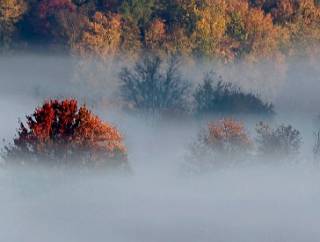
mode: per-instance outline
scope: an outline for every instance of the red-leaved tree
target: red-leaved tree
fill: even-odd
[[[56,100],[46,101],[42,106],[37,108],[32,115],[26,117],[27,123],[20,122],[20,127],[17,135],[14,139],[13,143],[4,148],[6,151],[4,156],[6,161],[15,161],[23,164],[27,163],[59,165],[75,164],[88,166],[119,165],[127,165],[126,149],[123,143],[123,138],[117,129],[109,124],[102,121],[96,116],[85,106],[78,107],[76,99],[67,99],[62,101]]]

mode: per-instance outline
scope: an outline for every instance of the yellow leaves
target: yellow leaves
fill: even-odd
[[[149,26],[145,34],[145,42],[148,49],[153,50],[157,49],[159,50],[163,48],[163,45],[166,41],[166,27],[164,22],[160,19],[155,19]]]
[[[291,49],[290,55],[299,55],[308,56],[312,57],[318,50],[318,46],[320,42],[320,31],[319,27],[320,23],[320,10],[313,0],[302,0],[297,3],[295,11],[294,17],[291,22],[287,24],[286,28],[290,39]]]
[[[0,0],[0,22],[4,22],[4,23],[8,22],[12,22],[14,23],[18,21],[21,17],[24,12],[26,11],[27,5],[24,1],[20,0]]]
[[[168,40],[167,44],[168,52],[172,54],[176,54],[178,53],[182,55],[188,55],[190,56],[194,47],[194,43],[190,39],[190,38],[186,33],[186,32],[183,28],[179,27],[176,27],[172,29],[172,30],[168,35]]]
[[[23,0],[0,0],[0,44],[1,46],[1,42],[6,45],[10,43],[12,33],[15,31],[15,24],[20,20],[27,9],[27,5],[25,1]]]
[[[194,36],[197,48],[200,53],[207,55],[231,60],[237,58],[244,57],[251,61],[254,61],[259,58],[268,58],[273,56],[278,51],[280,42],[280,34],[276,26],[274,26],[270,15],[265,15],[261,9],[255,8],[250,8],[248,2],[244,0],[221,0],[217,1],[211,0],[206,0],[203,4],[195,9],[199,19],[196,25]]]
[[[248,32],[248,42],[251,43],[250,50],[250,54],[252,58],[264,58],[273,57],[274,53],[278,50],[279,37],[278,32],[272,22],[272,19],[270,15],[266,15],[260,10],[254,9],[256,10],[251,10],[250,14],[247,19],[246,24],[246,28]]]
[[[120,45],[121,38],[121,17],[116,14],[108,14],[106,15],[100,12],[97,12],[89,23],[80,41],[77,46],[80,53],[85,54],[91,54],[104,60],[108,58],[116,55]]]
[[[161,19],[155,19],[149,26],[145,34],[145,44],[147,49],[158,55],[162,56],[166,56],[172,54],[191,55],[193,46],[193,44],[189,37],[183,28],[175,26],[168,30],[165,22]]]
[[[195,31],[193,36],[195,40],[198,51],[206,55],[215,55],[219,53],[219,45],[223,40],[226,29],[226,0],[204,0],[203,5],[195,8],[195,12],[199,19],[196,24]]]
[[[270,14],[265,14],[261,9],[250,7],[247,1],[241,0],[242,1],[229,0],[227,10],[229,19],[228,24],[229,37],[233,41],[238,42],[238,46],[235,49],[237,56],[245,59],[251,62],[255,62],[259,59],[264,59],[273,58],[278,52],[280,48],[280,37],[282,33],[278,26],[273,25],[273,20]]]
[[[313,0],[304,0],[298,1],[290,0],[256,1],[250,5],[248,0],[174,0],[177,7],[172,16],[155,12],[148,24],[141,29],[129,19],[114,13],[108,13],[96,12],[84,29],[80,31],[82,36],[75,48],[81,54],[97,56],[104,61],[124,53],[130,57],[137,56],[143,48],[161,55],[166,55],[174,53],[182,53],[191,57],[196,56],[215,58],[228,62],[237,59],[244,59],[250,62],[257,62],[261,60],[268,60],[292,54],[297,49],[309,50],[311,45],[313,50],[320,42],[320,11]]]

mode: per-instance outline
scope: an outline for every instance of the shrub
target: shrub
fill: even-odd
[[[137,62],[133,68],[134,69],[123,68],[119,75],[121,82],[121,89],[122,95],[125,101],[132,105],[135,109],[148,112],[155,113],[185,111],[186,107],[186,94],[188,93],[189,83],[183,80],[179,71],[179,59],[175,57],[170,58],[167,63],[160,59],[160,57],[151,55],[147,55]]]
[[[7,162],[17,162],[21,164],[40,164],[57,166],[71,164],[69,165],[93,166],[114,165],[119,166],[126,165],[126,149],[123,143],[123,138],[117,129],[109,124],[102,121],[96,116],[85,106],[78,107],[77,101],[73,99],[60,100],[52,100],[45,102],[42,106],[37,108],[32,115],[26,117],[28,122],[24,123],[20,122],[20,127],[17,135],[14,139],[13,143],[5,147],[5,152],[4,157]]]
[[[276,128],[272,128],[267,124],[261,122],[256,126],[257,137],[258,151],[262,156],[267,157],[271,157],[283,159],[284,158],[291,158],[297,154],[299,150],[301,143],[301,139],[300,132],[296,129],[295,129],[290,125],[286,125],[282,124]]]
[[[320,157],[320,131],[318,131],[314,134],[315,138],[315,142],[313,148],[313,152],[315,160],[317,160],[318,161]]]
[[[207,128],[203,130],[199,133],[197,141],[191,145],[191,155],[190,159],[194,170],[205,169],[212,167],[232,165],[243,161],[243,160],[248,158],[248,154],[252,147],[252,143],[242,123],[231,119],[223,119],[221,120],[209,123]]]
[[[216,75],[216,73],[206,74],[202,84],[199,85],[195,91],[194,95],[196,112],[199,114],[219,114],[224,113],[231,114],[259,114],[270,115],[274,114],[273,108],[272,104],[265,103],[257,96],[251,93],[245,93],[238,87],[229,82],[224,82],[221,76]]]

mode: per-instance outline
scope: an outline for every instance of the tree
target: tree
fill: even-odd
[[[125,19],[128,19],[138,26],[140,28],[142,36],[144,36],[144,30],[146,27],[147,23],[151,20],[156,4],[155,0],[125,0],[126,1],[123,1],[121,7],[120,5],[119,11]]]
[[[77,27],[75,22],[71,22],[72,18],[74,18],[77,11],[77,6],[69,0],[44,0],[39,3],[37,8],[36,19],[34,26],[37,32],[44,36],[45,38],[50,39],[54,38],[54,41],[57,42],[68,43],[68,33],[65,32],[71,30],[68,28],[73,28]],[[80,20],[77,24],[81,26],[82,24]],[[69,23],[72,26],[68,26]]]
[[[293,16],[292,21],[287,25],[287,29],[290,37],[291,51],[290,53],[296,54],[299,56],[303,55],[311,57],[317,56],[319,54],[319,50],[318,46],[320,42],[320,32],[319,28],[320,20],[320,9],[313,0],[301,0],[296,3],[296,9]]]
[[[135,57],[133,58],[137,57],[141,49],[142,45],[141,40],[140,31],[137,25],[133,22],[127,19],[123,18],[122,19],[121,37],[120,46],[120,51],[125,57],[126,58]]]
[[[196,6],[195,11],[198,20],[197,20],[193,37],[195,41],[195,49],[196,55],[211,57],[225,57],[223,51],[221,47],[224,40],[226,29],[227,24],[225,15],[227,6],[225,0],[206,0],[200,5]]]
[[[171,30],[167,33],[166,46],[167,52],[172,55],[178,55],[190,57],[192,54],[194,48],[194,44],[193,42],[188,35],[186,29],[178,26],[171,26]]]
[[[213,72],[206,75],[203,81],[197,88],[195,91],[194,96],[196,113],[201,115],[206,114],[254,114],[273,115],[274,113],[272,104],[265,103],[257,96],[251,93],[244,93],[241,89],[229,82],[225,82],[222,77],[217,75],[217,74]]]
[[[318,131],[314,133],[315,139],[314,145],[313,147],[313,151],[314,157],[316,161],[319,161],[320,155],[320,131]]]
[[[57,39],[63,40],[70,50],[74,50],[75,49],[77,44],[81,41],[81,39],[83,32],[86,28],[89,23],[89,21],[87,17],[77,12],[60,11],[57,15],[57,23],[56,21],[57,27],[55,28],[60,29],[60,33],[55,33]]]
[[[12,35],[16,29],[15,25],[23,16],[27,9],[27,3],[23,0],[0,0],[0,46],[8,47],[11,41]]]
[[[171,57],[166,63],[157,56],[147,55],[138,61],[132,69],[124,68],[120,72],[119,77],[121,81],[121,89],[124,100],[133,105],[134,108],[142,111],[154,113],[184,111],[186,108],[186,95],[188,91],[189,85],[187,81],[183,80],[179,71],[179,58],[175,57]]]
[[[81,55],[88,56],[92,55],[99,58],[104,61],[115,56],[119,52],[121,40],[121,16],[114,14],[104,14],[100,12],[96,12],[83,32],[80,40],[76,47],[76,48]]]
[[[186,35],[190,35],[194,32],[198,18],[199,18],[196,11],[198,3],[196,0],[174,0],[170,1],[164,0],[158,0],[158,4],[160,5],[157,9],[157,16],[164,20],[167,25],[168,25],[170,29],[173,28],[183,29]]]
[[[151,22],[146,31],[145,36],[145,44],[148,50],[153,51],[160,51],[164,49],[164,45],[166,42],[167,35],[166,34],[166,27],[164,22],[160,19],[155,19],[155,20]]]
[[[198,138],[191,146],[191,154],[188,161],[191,166],[192,171],[202,172],[212,168],[223,167],[238,164],[248,159],[249,152],[252,147],[252,142],[247,133],[242,123],[233,119],[227,118],[221,120],[210,122],[207,127],[198,134]]]
[[[280,52],[280,47],[283,40],[282,29],[273,24],[273,20],[270,14],[266,14],[262,9],[252,7],[251,8],[247,0],[229,0],[226,12],[228,17],[226,27],[229,40],[226,48],[231,47],[234,56],[239,59],[243,58],[251,62],[254,62],[262,58],[265,59],[277,57]]]
[[[259,154],[265,157],[277,158],[278,159],[293,158],[299,151],[301,143],[301,139],[300,132],[296,129],[295,129],[290,125],[286,125],[282,124],[276,128],[271,128],[267,123],[260,122],[256,126],[258,150]]]
[[[27,123],[20,122],[20,127],[17,135],[14,139],[13,143],[5,147],[6,151],[4,155],[5,160],[9,163],[28,164],[33,164],[57,166],[71,165],[91,167],[100,166],[127,166],[126,149],[123,143],[123,138],[117,129],[109,124],[102,121],[96,116],[85,106],[78,107],[77,101],[73,99],[61,100],[63,101],[55,100],[46,101],[42,106],[37,108],[31,115],[27,116]]]

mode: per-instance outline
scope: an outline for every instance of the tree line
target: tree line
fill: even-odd
[[[79,106],[76,99],[65,99],[63,100],[48,100],[34,110],[32,114],[26,116],[26,121],[19,121],[19,127],[16,135],[12,142],[6,145],[0,154],[5,161],[4,165],[21,167],[42,166],[53,168],[70,168],[75,167],[87,170],[104,169],[118,169],[128,172],[130,168],[128,160],[128,152],[121,131],[115,126],[107,122],[103,121],[84,105]],[[286,164],[292,164],[298,161],[297,159],[302,141],[301,132],[289,124],[272,125],[262,121],[256,124],[255,137],[251,137],[242,122],[229,117],[221,119],[213,119],[204,128],[200,130],[195,140],[190,144],[184,165],[187,170],[196,173],[206,172],[211,170],[248,164]],[[316,135],[313,150],[315,161],[319,160],[320,138],[319,131]]]
[[[104,60],[124,54],[133,57],[138,56],[146,50],[160,55],[179,54],[194,58],[201,57],[214,58],[229,62],[243,59],[254,61],[260,58],[281,58],[298,54],[298,50],[311,56],[316,53],[320,38],[320,9],[317,0],[169,0],[19,0],[0,0],[0,44],[3,49],[37,47],[42,46],[53,49],[62,49],[73,54],[85,56],[94,56]]]
[[[214,115],[219,116],[229,114],[237,115],[242,114],[251,114],[272,117],[275,113],[272,103],[265,102],[256,94],[249,92],[244,92],[241,88],[229,81],[225,81],[222,76],[213,71],[204,74],[202,81],[195,87],[192,86],[190,81],[184,78],[180,70],[181,59],[176,55],[164,60],[158,56],[152,55],[145,55],[134,64],[132,68],[123,67],[119,74],[120,84],[120,92],[123,100],[131,110],[155,114],[173,114],[192,113],[197,116]]]

